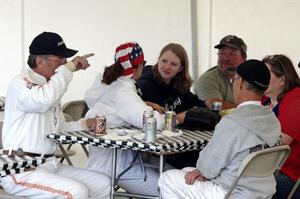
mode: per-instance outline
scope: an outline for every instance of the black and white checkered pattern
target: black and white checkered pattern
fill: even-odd
[[[4,176],[12,174],[16,174],[22,172],[25,168],[38,166],[39,165],[45,162],[45,158],[38,157],[22,156],[23,157],[17,156],[10,156],[2,154],[0,156],[0,177],[4,177]]]
[[[147,143],[141,140],[138,140],[131,138],[125,141],[119,141],[94,137],[92,134],[87,131],[81,131],[65,132],[57,134],[49,134],[47,137],[61,143],[75,143],[102,147],[115,148],[136,150],[141,151],[145,151],[159,154],[180,152],[198,150],[202,150],[211,138],[214,132],[208,131],[193,131],[182,129],[183,133],[182,136],[174,137],[170,137],[164,136],[160,138],[154,143]]]

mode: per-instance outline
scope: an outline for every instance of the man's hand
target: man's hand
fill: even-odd
[[[186,184],[191,185],[193,185],[196,180],[203,181],[207,180],[206,179],[201,173],[198,169],[196,169],[190,172],[187,172],[185,176],[185,180]]]
[[[76,68],[76,70],[74,71],[80,70],[84,70],[90,66],[90,64],[88,62],[87,58],[88,58],[94,55],[94,53],[90,53],[82,56],[76,56],[72,61],[74,64]]]
[[[183,111],[183,112],[176,114],[176,121],[178,121],[178,124],[183,124],[185,117],[185,116],[187,112],[188,111]]]
[[[205,103],[207,107],[208,107],[211,111],[212,107],[213,102],[223,102],[223,100],[218,98],[211,98],[206,100],[205,99]]]
[[[233,103],[225,101],[221,100],[223,99],[215,98],[211,98],[206,100],[205,101],[206,106],[210,109],[212,109],[212,103],[215,102],[222,102],[222,108],[223,110],[227,109],[236,108],[237,105]]]

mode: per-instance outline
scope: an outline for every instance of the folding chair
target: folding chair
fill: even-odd
[[[84,117],[88,109],[87,105],[84,100],[78,100],[74,101],[70,101],[63,105],[62,110],[64,114],[65,118],[65,119],[67,122],[72,121],[76,121]],[[69,165],[73,165],[71,161],[68,157],[75,155],[77,153],[73,150],[71,150],[71,148],[72,144],[68,144],[68,145],[65,150],[61,150],[63,149],[61,148],[55,152],[55,154],[56,158],[60,158],[60,161],[61,163],[66,159]],[[85,146],[82,145],[82,147],[86,155],[88,156],[88,152]]]
[[[234,189],[237,184],[239,179],[243,176],[248,177],[265,177],[270,176],[274,174],[274,172],[279,171],[284,163],[288,157],[290,151],[290,147],[288,145],[284,145],[282,146],[278,146],[271,148],[269,148],[254,152],[249,154],[243,161],[238,171],[237,177],[235,178],[233,183],[231,185],[224,198],[224,199],[228,199],[230,195]]]
[[[297,189],[300,183],[300,176],[294,185],[287,198],[287,199],[291,199],[293,196],[293,195]]]
[[[0,121],[0,149],[2,149],[2,131],[3,121]]]
[[[87,104],[86,104],[84,100],[77,100],[75,101],[71,101],[64,104],[62,108],[63,113],[70,115],[75,122],[81,118],[83,118],[88,110]]]

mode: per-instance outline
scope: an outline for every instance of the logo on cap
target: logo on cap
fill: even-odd
[[[60,46],[64,44],[64,41],[61,41],[57,43],[59,47]]]

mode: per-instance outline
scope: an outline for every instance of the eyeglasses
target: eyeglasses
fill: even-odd
[[[264,57],[262,61],[269,67],[270,71],[274,73],[277,77],[280,77],[285,74],[284,66],[288,63],[285,61],[284,63],[285,57],[282,55],[269,55],[265,57]]]
[[[239,56],[239,54],[238,50],[231,51],[227,51],[219,50],[220,51],[216,54],[219,56]]]
[[[143,61],[143,66],[145,66],[147,62],[145,61]]]

